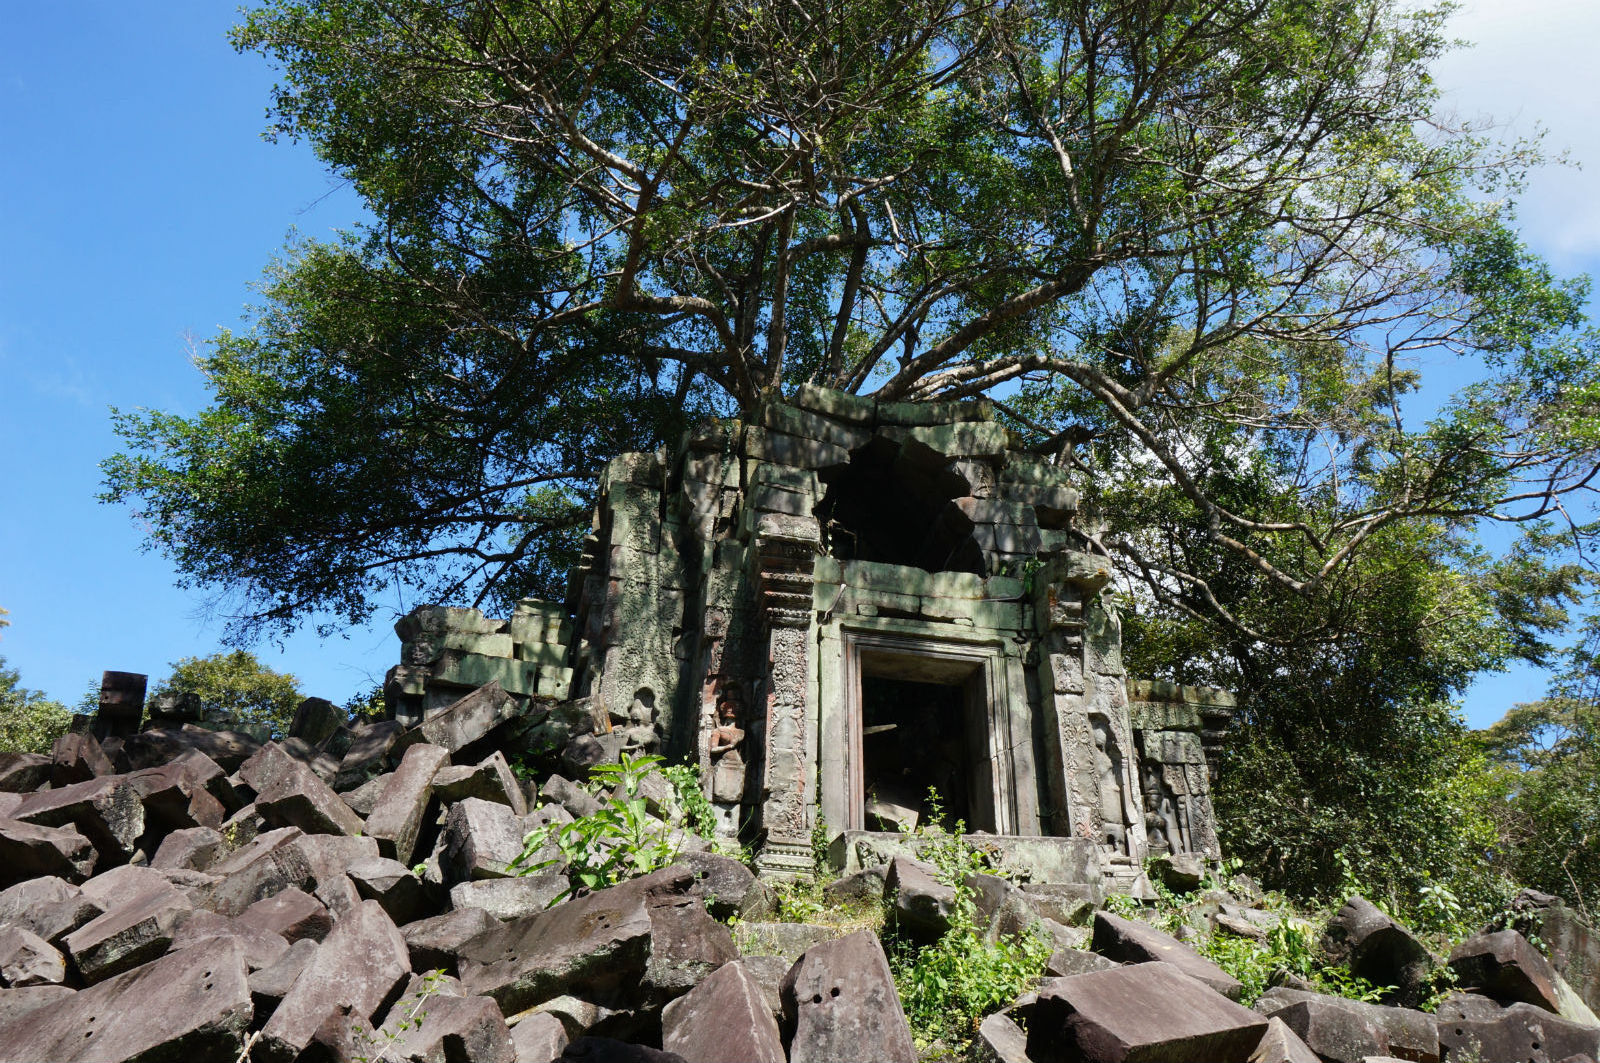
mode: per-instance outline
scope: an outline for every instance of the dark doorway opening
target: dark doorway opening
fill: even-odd
[[[964,686],[867,675],[862,678],[862,759],[866,828],[896,831],[927,823],[951,830],[959,819],[970,830],[976,828],[969,784],[974,763],[968,737],[968,695]],[[929,800],[930,789],[937,794],[937,809]]]

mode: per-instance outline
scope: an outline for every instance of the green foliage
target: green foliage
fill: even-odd
[[[1285,918],[1269,930],[1265,942],[1215,933],[1195,942],[1198,951],[1239,981],[1245,987],[1241,1002],[1247,1007],[1269,988],[1282,983],[1286,975],[1303,980],[1318,991],[1367,1002],[1376,1002],[1393,987],[1379,987],[1353,975],[1346,969],[1327,964],[1319,954],[1317,933],[1307,923],[1293,918]]]
[[[1517,241],[1507,194],[1541,157],[1533,144],[1496,145],[1440,119],[1429,67],[1446,49],[1447,6],[1379,0],[1265,0],[1257,5],[953,4],[943,0],[805,0],[784,9],[664,2],[475,7],[408,0],[265,0],[245,12],[233,40],[280,67],[268,133],[302,139],[363,198],[368,221],[331,242],[297,242],[268,272],[249,328],[220,334],[199,360],[215,401],[195,416],[127,410],[116,421],[127,448],[106,463],[106,499],[134,504],[188,583],[239,593],[252,607],[233,633],[291,626],[320,609],[355,622],[395,583],[428,600],[481,600],[491,607],[554,585],[574,554],[602,462],[622,450],[651,450],[706,413],[752,412],[763,397],[808,381],[897,400],[970,396],[1025,377],[1034,389],[1013,411],[1040,453],[1165,484],[1191,539],[1181,549],[1137,551],[1152,585],[1226,624],[1228,583],[1209,584],[1221,556],[1289,597],[1335,585],[1390,525],[1548,512],[1586,479],[1600,369],[1582,324],[1583,283],[1559,280]],[[1473,386],[1423,426],[1403,427],[1422,336]],[[1230,490],[1256,455],[1289,473],[1240,506]]]
[[[916,832],[918,854],[932,865],[938,880],[956,891],[949,929],[931,947],[920,948],[902,940],[891,945],[890,959],[899,997],[920,1049],[940,1041],[954,1058],[962,1058],[983,1017],[1011,1004],[1041,976],[1052,949],[1046,935],[1033,930],[1014,938],[988,941],[976,922],[972,888],[965,882],[967,875],[989,871],[983,855],[963,839],[964,822],[956,820],[950,833],[936,827],[920,827]],[[937,824],[943,819],[942,801],[936,789],[929,788],[927,822]]]
[[[172,672],[149,692],[151,696],[169,692],[198,694],[205,712],[225,714],[242,724],[263,724],[274,736],[286,732],[302,696],[294,676],[277,672],[261,663],[252,653],[243,650],[220,651],[204,657],[187,657],[173,663]]]
[[[6,667],[4,658],[0,656],[0,751],[17,752],[48,753],[56,739],[67,733],[71,723],[71,714],[67,708],[38,691],[22,687],[20,673]]]
[[[518,874],[531,875],[563,867],[570,887],[551,901],[552,905],[564,901],[580,890],[598,890],[669,865],[678,853],[667,825],[647,813],[645,800],[638,796],[640,784],[664,759],[655,755],[634,756],[623,752],[620,763],[597,766],[591,770],[591,783],[617,791],[595,812],[566,824],[542,826],[527,835],[523,851],[510,867]],[[557,855],[544,856],[544,849],[553,842]]]
[[[1479,736],[1494,767],[1486,806],[1497,819],[1505,864],[1519,882],[1565,897],[1585,915],[1595,912],[1600,899],[1600,706],[1589,697],[1558,696],[1514,707],[1504,718]]]
[[[358,1024],[352,1027],[352,1034],[358,1054],[354,1057],[357,1063],[383,1063],[397,1059],[393,1052],[402,1044],[405,1034],[421,1027],[427,1016],[426,1006],[429,999],[441,992],[446,986],[446,973],[441,969],[434,969],[423,974],[420,986],[412,993],[402,997],[392,1006],[390,1013],[395,1019],[386,1021],[382,1027],[374,1030]]]
[[[710,840],[714,838],[716,829],[715,812],[703,789],[699,766],[695,764],[666,765],[660,769],[662,774],[673,786],[678,812],[682,815],[691,831],[703,839]]]

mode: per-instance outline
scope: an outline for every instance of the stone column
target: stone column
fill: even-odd
[[[99,696],[99,704],[92,730],[97,739],[104,740],[109,737],[128,737],[138,732],[143,713],[147,682],[147,675],[109,670],[103,673]]]
[[[759,594],[768,643],[767,672],[765,683],[766,719],[760,818],[765,837],[757,864],[765,872],[782,876],[806,876],[813,872],[810,837],[815,815],[814,744],[817,722],[810,694],[810,652],[814,563],[819,541],[819,526],[814,518],[764,513],[752,537],[759,574]]]

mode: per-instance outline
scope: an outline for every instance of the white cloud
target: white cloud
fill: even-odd
[[[1585,168],[1549,167],[1535,173],[1519,199],[1520,228],[1528,242],[1563,271],[1591,269],[1600,264],[1600,85],[1594,53],[1600,45],[1600,5],[1591,0],[1467,0],[1449,25],[1450,34],[1474,43],[1447,56],[1435,69],[1446,107],[1469,119],[1493,118],[1507,137],[1532,135],[1539,127],[1548,131],[1543,145],[1553,154],[1565,151]]]

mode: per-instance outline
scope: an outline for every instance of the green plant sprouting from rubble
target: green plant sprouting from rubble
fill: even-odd
[[[591,768],[591,788],[611,792],[597,811],[563,824],[546,824],[527,834],[523,851],[510,866],[519,875],[539,874],[563,866],[570,886],[551,901],[552,906],[568,899],[580,890],[598,890],[666,866],[674,860],[679,852],[669,824],[649,814],[645,798],[639,795],[643,782],[664,759],[654,754],[635,756],[623,752],[618,763]],[[549,855],[547,847],[553,843],[557,855]]]
[[[991,940],[977,923],[974,891],[965,878],[974,873],[996,873],[982,854],[964,839],[964,823],[958,819],[949,834],[935,826],[917,829],[918,852],[934,869],[938,880],[956,891],[947,931],[931,947],[919,948],[907,941],[891,942],[890,962],[900,999],[920,1052],[925,1054],[936,1044],[942,1044],[950,1058],[964,1058],[980,1021],[986,1016],[1011,1004],[1040,978],[1053,946],[1036,925],[1023,934]],[[943,817],[938,793],[929,789],[927,822],[937,824]]]

